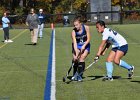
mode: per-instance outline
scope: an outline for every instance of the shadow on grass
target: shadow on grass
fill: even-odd
[[[29,44],[23,44],[26,45],[34,45],[31,43],[27,43]]]
[[[94,77],[90,80],[94,80],[105,77],[106,76],[87,76],[90,77]],[[121,76],[113,76],[113,79],[122,79]]]
[[[103,76],[86,76],[89,77],[92,79],[90,80],[94,80],[99,79],[105,77]]]
[[[102,78],[103,76],[87,76],[87,77],[82,77],[84,79],[79,83],[87,81],[92,81],[96,79]],[[64,83],[69,84],[72,82],[77,82],[79,81],[75,81],[71,80],[72,76],[68,76],[67,79],[69,80]],[[89,77],[91,78],[90,79],[88,78]],[[91,77],[93,77],[92,79]]]
[[[88,77],[83,77],[83,78],[82,82],[89,81],[91,81],[99,79],[102,79],[106,76],[86,76]],[[72,78],[72,76],[68,76],[67,79],[68,80],[64,83],[69,84],[74,81],[70,79]],[[122,76],[113,76],[113,77],[114,80],[119,79],[117,80],[122,79],[124,79],[120,77]],[[75,82],[77,82],[76,80]]]
[[[131,81],[129,82],[139,83],[140,85],[140,81]]]

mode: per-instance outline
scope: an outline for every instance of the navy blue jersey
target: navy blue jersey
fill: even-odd
[[[77,45],[83,45],[87,40],[87,35],[86,30],[84,24],[82,26],[82,33],[78,33],[80,32],[75,28],[72,30],[74,30],[76,35],[76,39]]]
[[[42,25],[42,23],[45,23],[45,18],[46,18],[45,14],[41,13],[38,13],[38,17]]]

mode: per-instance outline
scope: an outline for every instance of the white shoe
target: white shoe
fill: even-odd
[[[14,42],[11,40],[6,41],[9,43]]]
[[[82,77],[79,75],[78,74],[77,80],[78,82],[82,82]]]
[[[78,74],[77,71],[71,79],[73,81],[77,81],[78,77]]]
[[[103,77],[102,81],[113,81],[113,77],[110,77],[107,76]]]
[[[132,77],[134,73],[134,66],[131,66],[132,68],[128,70],[128,78],[132,78]]]
[[[6,40],[4,40],[4,43],[8,43],[8,41]]]

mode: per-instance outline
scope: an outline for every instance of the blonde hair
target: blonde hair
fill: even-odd
[[[76,16],[73,21],[74,22],[79,21],[81,24],[82,21],[81,16]]]

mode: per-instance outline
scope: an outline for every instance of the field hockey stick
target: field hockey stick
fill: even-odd
[[[65,82],[67,78],[68,77],[71,70],[75,64],[75,62],[74,60],[71,66],[67,72],[66,76],[64,77],[63,78],[63,82]],[[77,58],[79,59],[81,55],[81,52],[79,53]]]
[[[75,63],[73,62],[71,66],[67,72],[66,76],[64,77],[63,78],[63,82],[65,82],[69,74]]]
[[[87,66],[89,67],[87,67],[81,72],[79,74],[76,72],[77,73],[75,77],[73,78],[75,78],[83,74],[83,72],[84,72],[88,69],[94,64],[97,62],[98,62],[98,60],[94,60],[90,65]]]

